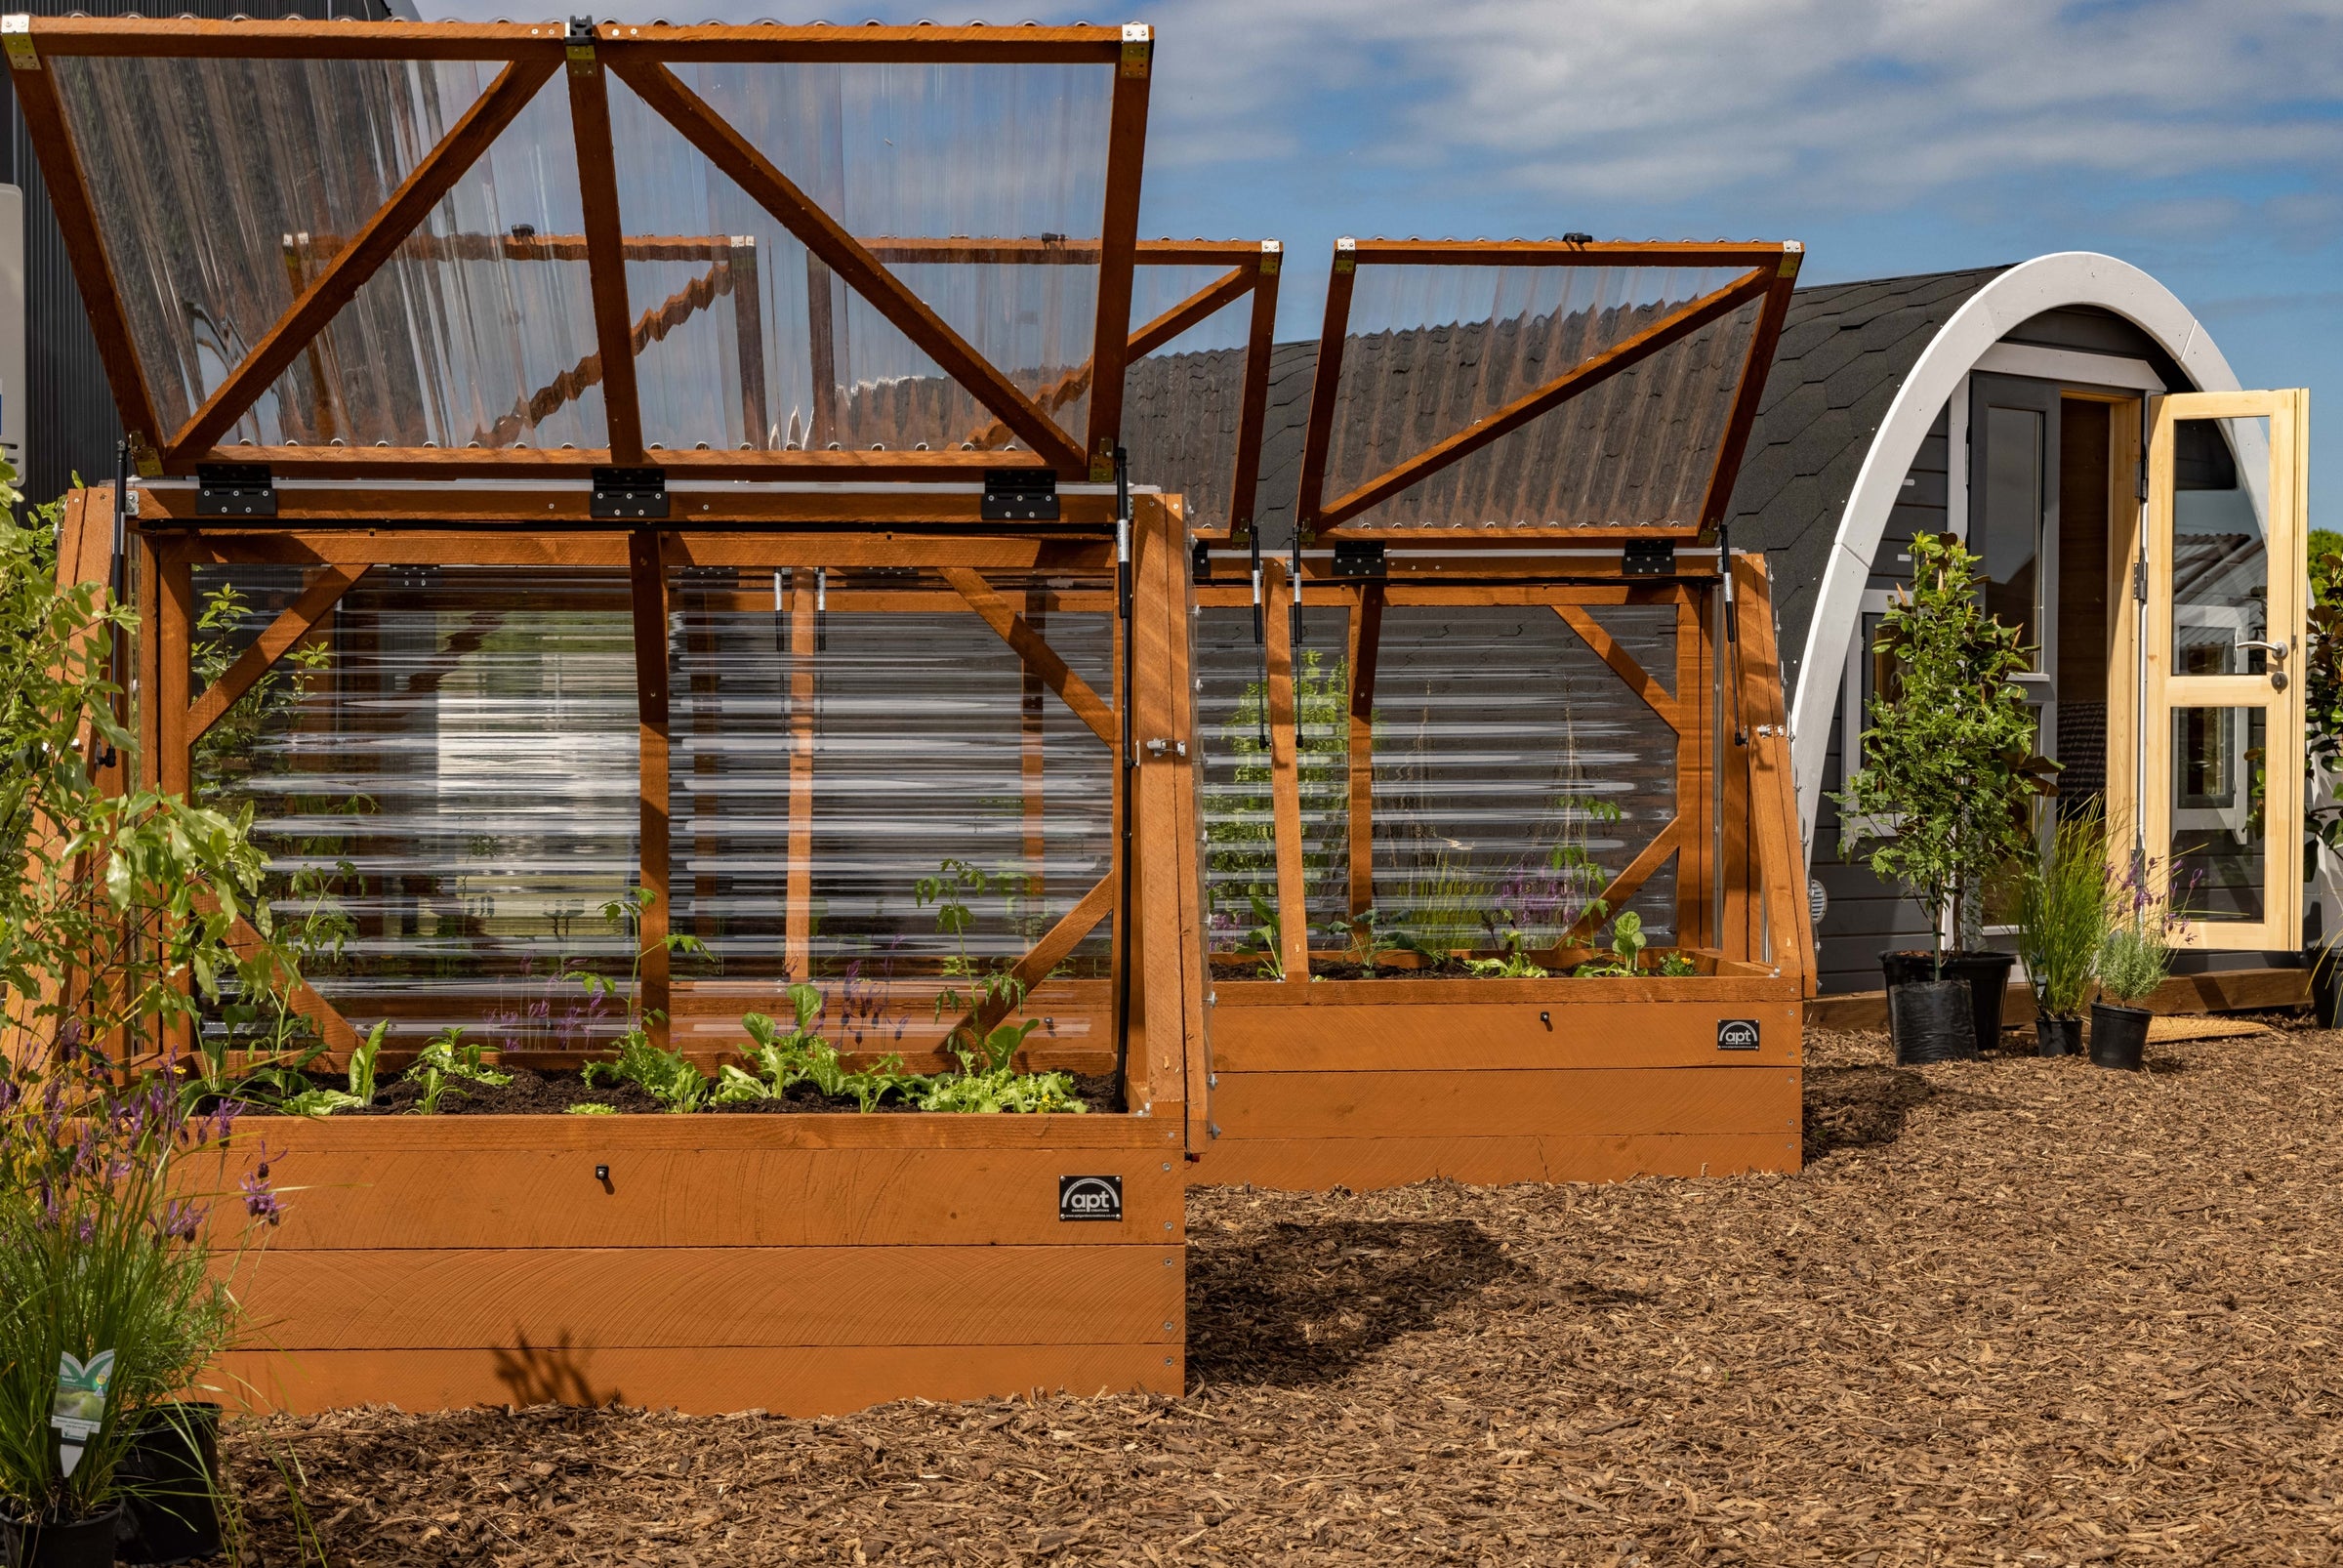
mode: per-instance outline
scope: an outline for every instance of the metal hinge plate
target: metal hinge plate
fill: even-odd
[[[1348,541],[1337,539],[1334,545],[1331,573],[1335,579],[1357,581],[1382,581],[1387,579],[1387,559],[1385,545],[1378,541]]]
[[[4,45],[11,69],[22,71],[38,71],[41,65],[29,29],[30,16],[23,14],[0,15],[0,45]]]
[[[1056,475],[1052,470],[1020,468],[986,470],[980,515],[983,521],[1057,521],[1061,516]]]
[[[663,469],[645,468],[596,468],[592,471],[591,517],[603,520],[630,520],[664,519],[670,516],[670,505]]]
[[[1131,78],[1144,78],[1150,75],[1152,48],[1152,30],[1150,24],[1133,22],[1123,24],[1120,68],[1121,76]]]
[[[196,516],[276,516],[279,510],[270,471],[265,464],[202,464],[197,467]]]
[[[1632,539],[1625,542],[1623,552],[1622,575],[1632,577],[1662,577],[1673,575],[1676,569],[1674,541],[1665,539]]]

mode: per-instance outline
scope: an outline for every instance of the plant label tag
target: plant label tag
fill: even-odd
[[[70,1476],[81,1458],[87,1441],[103,1427],[107,1394],[115,1360],[114,1349],[98,1352],[85,1364],[70,1353],[61,1353],[51,1424],[61,1433],[60,1459],[64,1474]]]
[[[1121,1176],[1061,1176],[1059,1179],[1059,1217],[1061,1221],[1090,1220],[1120,1222],[1123,1217],[1123,1188]]]
[[[1754,1019],[1726,1019],[1719,1021],[1717,1028],[1717,1048],[1721,1051],[1755,1051],[1760,1049],[1760,1024]]]

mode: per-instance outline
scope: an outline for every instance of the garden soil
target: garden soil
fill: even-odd
[[[226,1446],[267,1568],[303,1562],[280,1465],[298,1465],[307,1520],[333,1564],[1182,1563],[2005,1564],[2142,1563],[2328,1564],[2343,1561],[2343,1036],[2291,1032],[2155,1047],[2143,1075],[2018,1056],[1900,1070],[1877,1036],[1809,1037],[1805,1171],[1799,1176],[1476,1189],[1448,1184],[1320,1198],[1223,1188],[1193,1196],[1189,1394],[1177,1400],[1130,1396],[892,1406],[827,1422],[546,1409],[410,1416],[382,1408],[234,1424]]]

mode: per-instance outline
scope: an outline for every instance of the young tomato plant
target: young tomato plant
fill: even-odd
[[[511,1084],[513,1075],[489,1069],[482,1062],[483,1046],[476,1042],[465,1042],[466,1028],[453,1025],[432,1038],[402,1078],[422,1085],[422,1094],[416,1108],[418,1115],[438,1114],[443,1096],[451,1093],[461,1096],[470,1092],[455,1086],[461,1083],[473,1083],[495,1088]]]
[[[623,997],[627,1026],[617,1040],[611,1059],[588,1064],[580,1076],[590,1087],[599,1079],[637,1084],[671,1112],[687,1113],[700,1107],[709,1083],[680,1052],[661,1048],[651,1040],[650,1025],[665,1020],[665,1012],[642,1006],[640,976],[646,945],[641,937],[645,915],[658,898],[652,889],[637,887],[603,905],[600,912],[611,928],[630,938],[631,963]],[[565,976],[581,984],[592,998],[619,997],[618,984],[598,971],[576,970]],[[704,954],[709,950],[696,936],[671,932],[659,939],[667,953]]]

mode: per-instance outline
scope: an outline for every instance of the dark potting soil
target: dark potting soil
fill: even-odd
[[[513,1081],[501,1087],[454,1080],[441,1095],[437,1115],[558,1115],[581,1103],[606,1104],[623,1114],[667,1114],[667,1108],[634,1083],[587,1085],[578,1072],[544,1073],[521,1067],[506,1068]],[[860,1112],[859,1103],[850,1096],[831,1097],[802,1083],[780,1098],[741,1104],[703,1104],[702,1113],[767,1114]],[[336,1111],[335,1116],[376,1116],[414,1113],[423,1096],[422,1085],[394,1078],[379,1087],[371,1105]],[[1072,1075],[1077,1095],[1092,1113],[1117,1111],[1119,1098],[1114,1075]],[[875,1106],[875,1113],[912,1111],[915,1105],[891,1095]],[[312,1078],[317,1087],[343,1088],[342,1082],[331,1078]],[[272,1114],[270,1106],[254,1106],[255,1114]]]
[[[1383,965],[1370,970],[1364,966],[1351,963],[1312,963],[1311,977],[1333,980],[1378,979],[1448,979],[1476,977],[1462,960],[1450,958],[1435,966],[1402,968]],[[1214,956],[1212,967],[1214,979],[1229,980],[1265,978],[1258,966],[1247,960]]]

